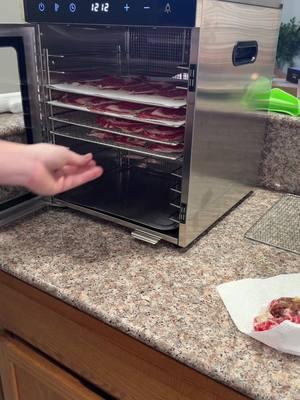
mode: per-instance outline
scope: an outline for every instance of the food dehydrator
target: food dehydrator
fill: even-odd
[[[80,153],[91,152],[106,172],[100,179],[52,198],[41,198],[27,192],[1,205],[1,223],[5,224],[46,205],[75,209],[127,227],[134,237],[155,244],[162,239],[185,248],[250,192],[257,183],[265,132],[266,115],[248,110],[243,100],[250,84],[262,77],[268,79],[271,85],[281,13],[281,2],[277,0],[114,0],[103,2],[80,0],[24,0],[26,25],[0,25],[0,47],[12,47],[17,51],[27,143],[46,142],[64,145]]]

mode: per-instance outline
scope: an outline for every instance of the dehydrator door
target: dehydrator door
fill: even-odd
[[[5,140],[12,142],[31,144],[32,143],[41,141],[41,133],[38,93],[38,83],[37,64],[35,48],[35,29],[32,25],[24,24],[9,25],[5,24],[0,26],[0,100],[1,98],[0,110],[2,118],[11,121],[11,125],[15,125],[15,129],[0,129],[0,141]],[[13,221],[17,218],[28,214],[44,205],[43,200],[28,192],[22,188],[0,186],[0,226]]]

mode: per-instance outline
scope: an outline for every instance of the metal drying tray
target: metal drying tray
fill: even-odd
[[[165,160],[176,161],[181,159],[184,153],[175,154],[177,153],[170,153],[166,154],[152,151],[147,149],[147,147],[144,148],[140,147],[131,147],[128,145],[118,144],[114,142],[104,141],[95,137],[89,136],[87,134],[87,129],[76,126],[69,127],[64,127],[55,129],[50,131],[51,134],[58,136],[66,137],[87,142],[98,144],[111,148],[117,149],[134,153],[145,156],[148,156]]]
[[[85,107],[73,105],[55,100],[47,102],[50,106],[67,109],[80,111],[87,112],[92,114],[103,115],[134,121],[150,124],[171,127],[175,128],[184,126],[186,121],[184,120],[178,121],[158,119],[159,120],[153,119],[145,119],[132,115],[121,114],[111,112],[91,110]]]
[[[184,142],[179,140],[171,141],[165,141],[156,139],[152,139],[142,135],[125,133],[124,132],[100,127],[95,118],[95,116],[86,113],[80,112],[69,112],[71,113],[66,113],[50,116],[49,119],[57,122],[64,123],[84,128],[93,129],[109,133],[116,135],[134,138],[143,140],[148,142],[162,144],[166,144],[171,146],[175,146]]]
[[[186,106],[187,102],[186,100],[178,100],[161,96],[149,95],[135,95],[131,94],[125,90],[108,90],[96,88],[92,86],[87,85],[83,85],[77,86],[71,83],[65,83],[63,84],[54,84],[46,86],[48,89],[57,91],[65,93],[69,93],[73,94],[90,96],[128,102],[136,103],[151,106],[170,108],[174,108],[177,109]],[[186,88],[181,89],[185,91],[185,95],[187,95]]]
[[[300,197],[293,195],[287,195],[280,200],[246,233],[245,238],[268,245],[284,250],[295,253],[300,255]]]

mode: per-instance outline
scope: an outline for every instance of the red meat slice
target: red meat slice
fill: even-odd
[[[162,85],[158,83],[149,82],[145,81],[147,82],[141,82],[134,85],[130,85],[125,88],[133,94],[141,94],[154,95],[158,95],[163,89],[163,85]]]
[[[183,121],[185,118],[186,114],[186,110],[182,108],[178,109],[170,109],[159,107],[150,107],[144,111],[142,111],[138,113],[138,117],[147,119],[164,120]]]
[[[89,103],[92,99],[92,97],[88,96],[78,96],[69,94],[65,94],[61,99],[61,101],[67,104],[76,105],[85,105]]]
[[[124,132],[124,133],[133,134],[138,134],[142,133],[144,129],[142,124],[138,122],[130,121],[114,118],[97,117],[97,123],[102,127],[107,129],[111,129]]]
[[[136,85],[143,82],[143,81],[142,77],[125,77],[107,76],[98,81],[95,82],[99,88],[109,90],[125,90],[132,85]]]
[[[165,90],[161,90],[158,94],[163,97],[171,98],[175,100],[185,100],[187,95],[186,90],[183,89],[172,88]]]
[[[154,151],[160,153],[177,154],[182,153],[184,148],[183,144],[179,144],[175,146],[173,146],[165,144],[154,144],[149,147],[149,150]]]
[[[94,100],[92,99],[94,98],[90,97],[84,96],[86,97],[79,97],[76,101],[76,102],[78,105],[87,106]]]
[[[67,104],[73,105],[82,106],[86,107],[92,110],[104,110],[105,106],[106,106],[115,102],[114,101],[90,96],[81,96],[73,95],[67,94],[69,95],[64,95],[61,99],[61,101]]]
[[[129,91],[133,94],[142,94],[153,95],[170,98],[181,100],[184,100],[186,97],[186,91],[182,89],[176,89],[176,85],[168,83],[162,82],[150,81],[145,78],[142,82],[135,84],[126,86],[125,89]]]
[[[114,104],[115,102],[111,100],[92,97],[89,103],[86,104],[87,108],[93,111],[100,111],[98,112],[104,111],[108,105]]]
[[[143,135],[149,138],[158,140],[165,141],[183,140],[185,131],[184,128],[170,128],[166,127],[154,126],[153,127],[149,125],[150,126],[145,126],[144,130]]]
[[[112,134],[107,132],[103,132],[96,130],[92,130],[88,135],[88,136],[93,137],[95,137],[101,140],[112,142],[118,144],[128,145],[134,147],[143,147],[146,143],[144,140],[140,139],[132,138],[119,135]]]
[[[129,121],[115,118],[99,116],[97,119],[97,124],[101,127],[106,129],[110,129],[130,134],[136,134],[141,135],[150,139],[157,140],[166,141],[183,140],[184,134],[184,128],[172,128],[157,126],[153,126],[148,124],[144,124],[139,122]]]
[[[119,77],[109,76],[107,76],[97,82],[97,85],[99,88],[113,90],[119,90],[122,86],[124,83],[123,79]]]
[[[114,135],[109,133],[96,130],[92,130],[88,135],[88,136],[95,137],[102,140],[112,140],[114,137]]]
[[[127,137],[125,143],[128,145],[135,147],[142,147],[146,145],[146,141],[145,141],[141,139],[139,139]]]
[[[143,76],[137,77],[128,77],[110,76],[106,76],[101,79],[97,80],[85,81],[75,83],[80,86],[89,86],[96,87],[100,89],[109,90],[122,90],[130,92],[132,94],[141,94],[154,95],[177,99],[183,99],[187,96],[184,91],[179,89],[176,89],[176,85],[166,82],[152,81]]]
[[[109,105],[105,107],[105,110],[111,112],[122,114],[129,114],[129,115],[133,114],[135,115],[142,112],[150,108],[147,106],[135,103],[125,102],[114,102],[113,104],[109,104]]]

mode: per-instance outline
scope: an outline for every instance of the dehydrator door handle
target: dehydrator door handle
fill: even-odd
[[[258,52],[258,42],[256,41],[240,41],[234,46],[233,51],[232,59],[234,67],[235,66],[239,66],[243,65],[252,64],[257,60]]]

